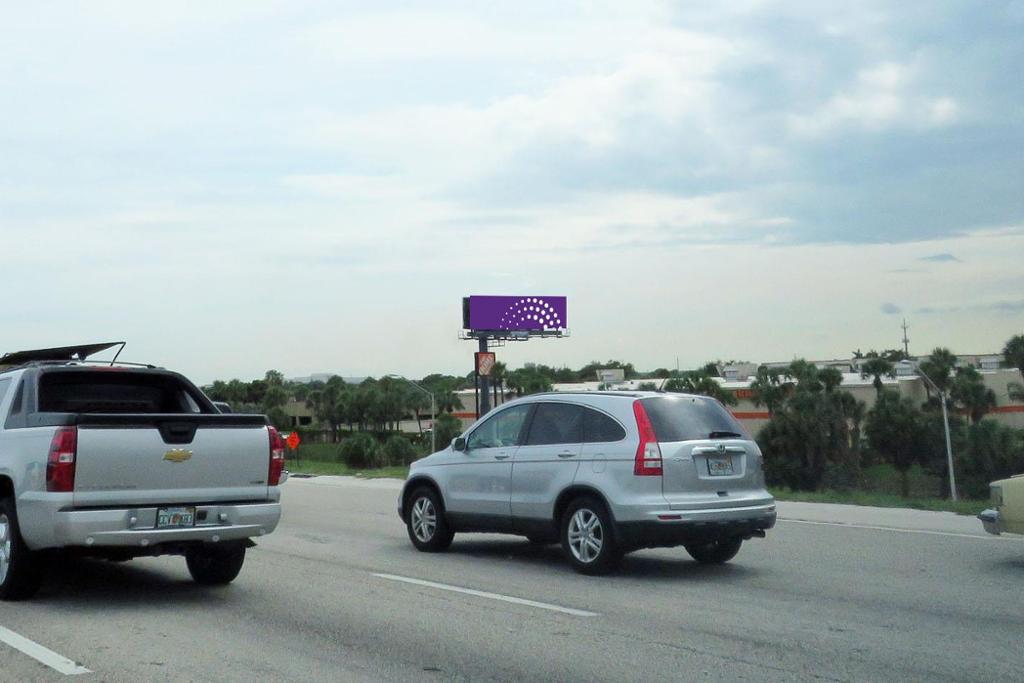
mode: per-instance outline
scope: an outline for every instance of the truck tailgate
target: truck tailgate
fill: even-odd
[[[73,500],[75,507],[256,500],[267,500],[268,494],[269,436],[263,416],[237,415],[81,414],[78,418],[78,439]]]

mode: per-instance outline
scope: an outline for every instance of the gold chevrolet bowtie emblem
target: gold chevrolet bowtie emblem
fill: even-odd
[[[193,453],[191,450],[179,449],[173,449],[166,452],[163,459],[172,462],[183,462],[188,460],[192,457]]]

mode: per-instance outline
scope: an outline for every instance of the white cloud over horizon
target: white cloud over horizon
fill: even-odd
[[[157,7],[112,1],[62,8],[11,8],[0,46],[0,87],[13,105],[0,110],[0,228],[7,260],[3,281],[24,294],[11,304],[16,323],[0,339],[1,350],[126,336],[132,354],[178,367],[203,379],[258,376],[272,365],[293,376],[328,370],[351,375],[459,371],[472,349],[456,340],[460,297],[473,293],[569,293],[572,339],[505,347],[506,360],[578,365],[595,358],[625,357],[644,368],[722,358],[772,359],[848,353],[854,347],[895,346],[894,309],[910,317],[912,340],[966,351],[993,350],[1024,327],[1019,263],[1024,251],[1024,84],[1019,80],[1024,3],[939,2],[925,8],[872,1],[854,8],[747,0],[713,7],[667,2],[492,5],[322,2],[186,3]]]

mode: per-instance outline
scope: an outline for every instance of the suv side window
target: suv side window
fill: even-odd
[[[584,410],[581,406],[567,403],[540,403],[532,420],[528,437],[524,445],[543,445],[580,443],[583,439],[583,416]]]
[[[625,429],[614,419],[596,410],[586,408],[583,425],[585,443],[618,442],[626,437]]]
[[[468,440],[467,445],[469,449],[512,446],[518,444],[520,432],[532,405],[520,405],[508,408],[496,413],[473,431]]]

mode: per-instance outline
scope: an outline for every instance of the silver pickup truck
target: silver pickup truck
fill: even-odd
[[[55,550],[115,560],[167,554],[183,555],[193,579],[202,584],[227,584],[238,575],[253,538],[274,531],[281,515],[279,486],[287,475],[283,470],[285,443],[263,415],[222,414],[198,388],[179,374],[158,368],[92,364],[69,360],[32,360],[46,355],[28,353],[0,357],[0,600],[25,599],[37,591],[45,565]]]

